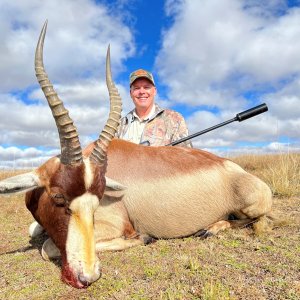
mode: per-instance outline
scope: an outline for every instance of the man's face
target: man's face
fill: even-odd
[[[150,108],[152,108],[152,106],[154,102],[154,98],[156,94],[156,89],[154,85],[148,80],[145,78],[137,78],[132,84],[130,90],[130,94],[133,101],[137,110],[146,110]]]

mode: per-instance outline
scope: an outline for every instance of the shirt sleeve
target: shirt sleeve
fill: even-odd
[[[185,120],[182,115],[178,113],[178,124],[177,129],[174,133],[172,137],[172,142],[174,142],[180,139],[188,136],[189,134],[188,128],[186,123]],[[179,144],[177,145],[180,146],[187,147],[191,147],[192,149],[192,142],[189,140],[186,141]]]

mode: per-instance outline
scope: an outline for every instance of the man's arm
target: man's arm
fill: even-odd
[[[182,115],[178,113],[178,125],[177,129],[174,133],[172,137],[172,141],[170,142],[174,142],[189,135],[188,128],[186,123],[185,120]],[[182,143],[178,144],[178,146],[189,147],[193,147],[192,144],[193,143],[189,140]]]

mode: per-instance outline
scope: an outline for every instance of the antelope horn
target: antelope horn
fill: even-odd
[[[106,124],[99,137],[95,143],[95,146],[90,156],[90,159],[100,165],[104,165],[106,158],[107,151],[109,144],[114,137],[120,122],[122,107],[122,103],[121,98],[115,85],[112,79],[110,59],[110,46],[108,46],[107,54],[106,59],[106,82],[109,94],[110,102],[110,112],[109,117]]]
[[[70,165],[82,162],[82,151],[78,136],[77,130],[73,123],[72,119],[70,118],[68,110],[64,107],[63,103],[59,98],[50,81],[46,72],[45,71],[43,61],[43,50],[44,40],[46,32],[47,26],[47,20],[42,29],[37,45],[35,55],[35,68],[36,76],[46,98],[55,120],[59,135],[60,140],[61,152],[61,161],[63,164]]]

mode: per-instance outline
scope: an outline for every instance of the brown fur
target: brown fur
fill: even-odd
[[[105,187],[105,178],[106,166],[104,167],[100,167],[97,165],[93,165],[94,169],[93,172],[94,176],[92,184],[88,189],[89,192],[97,196],[98,196],[99,199],[101,199],[104,193]]]
[[[70,216],[66,214],[65,207],[61,206],[57,206],[54,202],[50,200],[48,195],[43,188],[39,188],[27,193],[25,199],[27,207],[30,211],[39,224],[41,224],[48,234],[53,240],[56,245],[59,249],[63,258],[65,255],[65,246],[66,242],[68,225]]]
[[[84,169],[84,165],[82,164],[75,166],[64,165],[57,162],[56,158],[50,160],[40,168],[37,171],[45,181],[47,187],[34,190],[26,194],[26,198],[25,199],[27,208],[29,209],[34,217],[44,228],[60,250],[63,256],[65,249],[69,219],[68,208],[71,201],[76,197],[82,195],[85,191],[83,176]],[[63,199],[59,205],[55,198],[55,197]]]
[[[87,257],[93,268],[94,262],[92,247],[95,242],[88,242],[95,239],[96,251],[111,250],[120,250],[145,243],[150,237],[159,238],[173,238],[193,235],[205,237],[230,227],[248,224],[261,219],[270,212],[272,204],[271,190],[260,179],[244,171],[241,167],[230,161],[201,150],[177,147],[150,147],[137,145],[121,140],[113,140],[108,149],[108,157],[107,176],[127,187],[123,196],[122,188],[114,192],[114,188],[108,188],[103,197],[105,169],[92,165],[85,165],[92,170],[84,173],[84,166],[68,167],[60,165],[56,159],[51,160],[38,170],[41,180],[47,183],[45,189],[37,189],[27,195],[26,202],[36,219],[47,231],[61,251],[64,261],[66,261],[64,250],[69,217],[64,205],[60,205],[61,199],[51,199],[51,195],[62,195],[68,203],[88,190],[89,202],[96,203],[99,198],[101,203],[94,213],[94,236],[91,232],[93,228],[90,218],[82,222],[90,225],[81,229],[81,221],[72,216],[70,223],[75,228],[79,228],[78,236],[84,238],[88,235],[83,248],[90,250]],[[64,280],[75,286],[79,283],[67,263],[63,268]],[[75,200],[72,205],[80,216],[83,206]],[[229,214],[234,214],[244,220],[238,221],[227,221]],[[92,143],[83,152],[84,156],[89,156],[94,146]],[[96,280],[98,276],[92,274],[89,282]],[[75,243],[74,249],[82,246]]]
[[[87,191],[84,184],[84,164],[80,164],[75,166],[59,164],[61,165],[59,167],[53,175],[50,181],[50,193],[63,192],[66,199],[71,200],[81,195]]]
[[[152,179],[158,176],[167,177],[186,174],[202,169],[209,169],[221,165],[226,160],[213,154],[202,150],[189,148],[167,146],[159,147],[138,146],[135,144],[119,139],[114,139],[110,144],[108,151],[108,166],[106,175],[116,180],[124,179],[124,174],[129,174],[123,169],[130,171],[130,181],[134,178],[143,178],[143,180]],[[84,156],[89,156],[94,146],[93,142],[85,148],[83,152]],[[146,167],[151,163],[151,168]],[[144,172],[146,168],[148,172]]]
[[[123,205],[129,216],[123,215],[124,220],[130,218],[135,230],[142,234],[151,235],[158,238],[178,237],[191,235],[202,229],[209,228],[213,224],[226,219],[229,214],[234,213],[243,218],[255,219],[268,213],[271,209],[272,201],[270,189],[260,180],[254,176],[249,174],[233,162],[219,157],[205,151],[195,149],[178,147],[150,147],[137,145],[121,140],[112,140],[108,150],[108,167],[106,175],[128,187],[124,197],[119,205]],[[106,218],[111,218],[111,239],[116,238],[113,221],[120,214],[118,210],[112,211],[106,210]],[[93,143],[84,150],[84,155],[89,155],[93,147]],[[106,223],[105,231],[108,235],[110,230]],[[214,227],[222,229],[223,225]]]
[[[234,163],[205,151],[188,148],[174,147],[150,147],[137,145],[121,140],[113,140],[110,144],[108,151],[108,159],[107,176],[128,187],[123,198],[114,198],[111,193],[100,200],[100,205],[95,214],[95,239],[99,249],[109,249],[109,241],[112,241],[112,249],[122,249],[122,243],[119,238],[137,238],[139,233],[144,236],[149,235],[158,238],[167,238],[188,236],[194,234],[203,228],[215,232],[231,226],[226,220],[229,214],[234,213],[240,217],[252,220],[264,215],[270,211],[272,203],[270,190],[262,181],[246,172]],[[81,195],[85,191],[83,167],[73,168],[55,165],[55,161],[39,170],[45,174],[45,180],[53,171],[54,177],[49,182],[49,193],[63,194],[67,200]],[[101,198],[104,190],[103,169],[93,166],[93,180],[89,188],[89,192]],[[47,219],[46,212],[39,211],[38,221],[44,226],[43,218]],[[87,157],[92,151],[94,144],[90,144],[82,153]],[[123,241],[124,248],[137,243]],[[54,240],[57,245],[64,242]],[[47,198],[42,194],[41,199]]]

